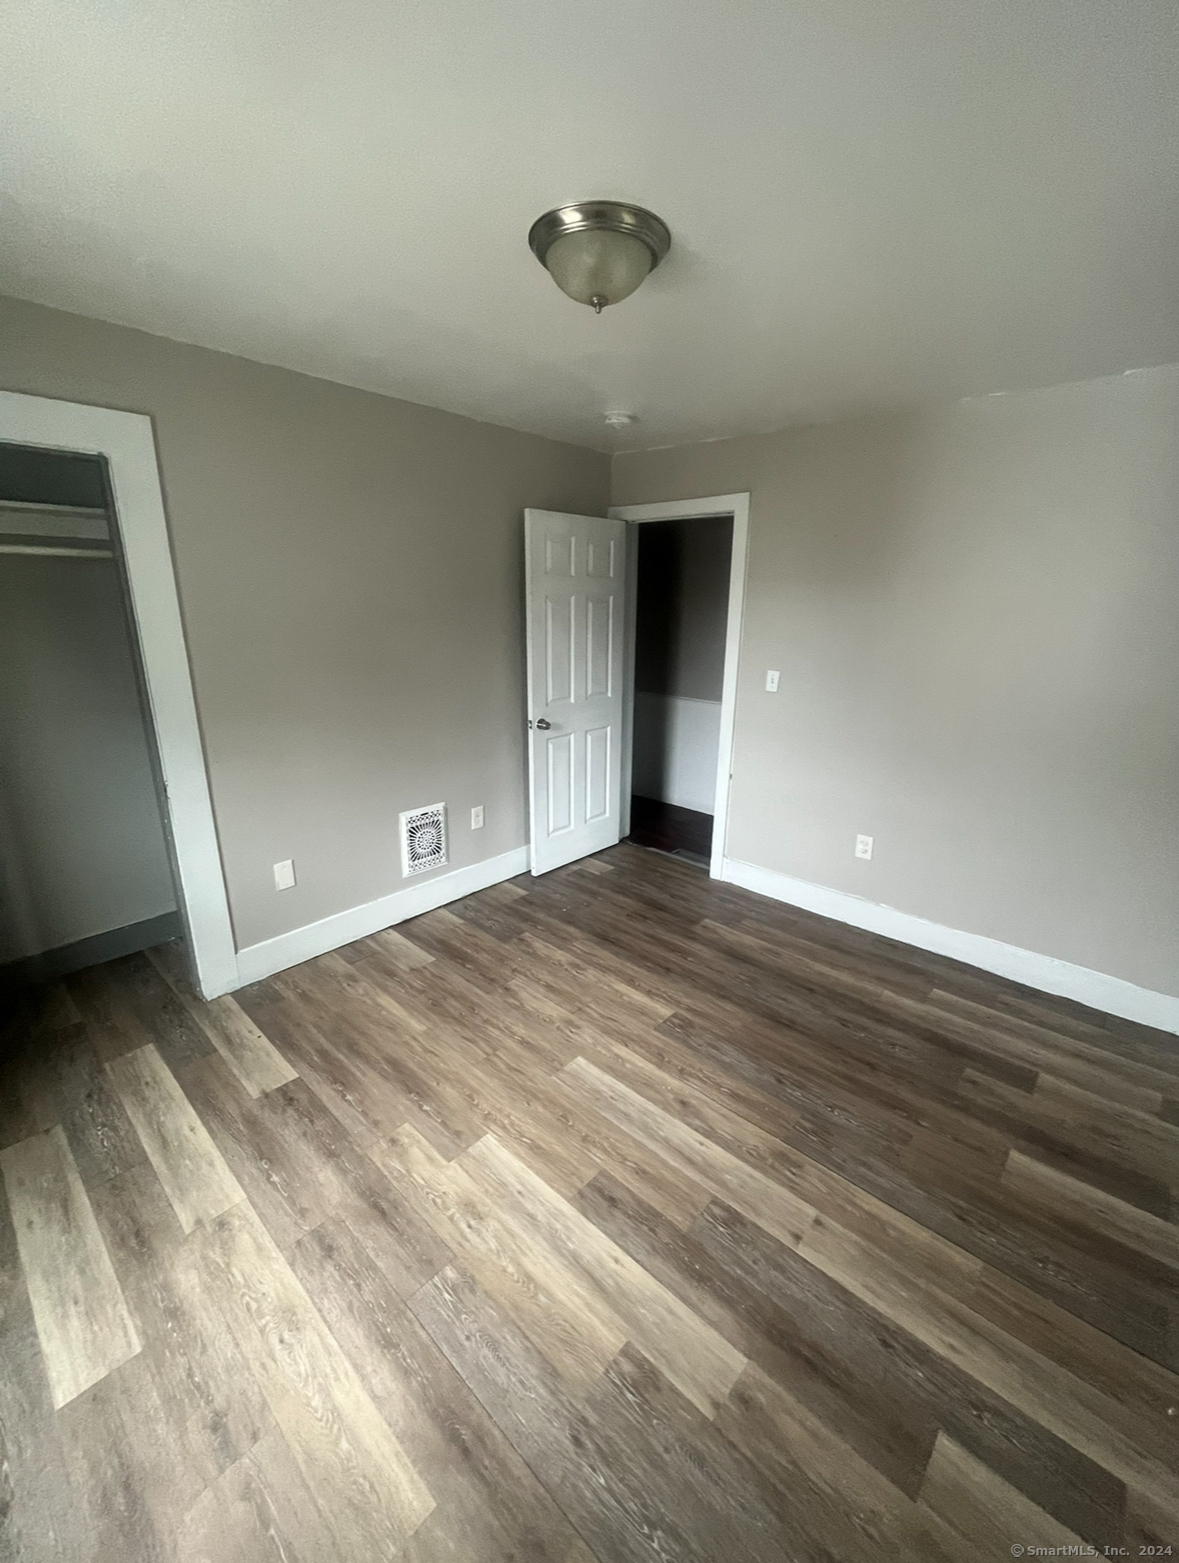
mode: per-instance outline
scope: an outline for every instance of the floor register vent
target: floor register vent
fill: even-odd
[[[409,877],[447,864],[446,811],[444,802],[433,805],[405,812],[399,816],[403,875]]]

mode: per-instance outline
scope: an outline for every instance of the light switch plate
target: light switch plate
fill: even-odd
[[[286,860],[273,865],[274,880],[276,890],[285,890],[295,887],[296,881],[293,860]]]
[[[770,670],[766,672],[765,688],[767,692],[775,693],[779,691],[780,674],[780,670]]]
[[[480,829],[484,827],[485,820],[484,813],[484,805],[476,806],[471,809],[471,829]]]

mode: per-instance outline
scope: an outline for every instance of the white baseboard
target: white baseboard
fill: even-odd
[[[957,930],[848,894],[783,875],[774,871],[726,858],[722,875],[725,880],[768,897],[934,953],[941,954],[1054,995],[1064,997],[1118,1017],[1179,1034],[1179,997],[1141,988],[1125,980],[982,936]]]
[[[529,848],[523,846],[493,858],[409,886],[380,899],[337,914],[238,951],[238,988],[252,983],[395,924],[427,912],[527,871],[529,867]]]

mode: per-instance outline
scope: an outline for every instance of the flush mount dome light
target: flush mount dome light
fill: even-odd
[[[530,247],[564,293],[576,301],[593,307],[596,312],[629,296],[666,255],[671,243],[670,231],[660,218],[644,208],[610,201],[590,201],[558,207],[536,220],[529,233]]]

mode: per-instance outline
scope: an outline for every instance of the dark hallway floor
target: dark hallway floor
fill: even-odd
[[[707,864],[711,853],[714,816],[636,795],[631,799],[631,824],[629,840],[637,845],[685,857],[700,864]]]

